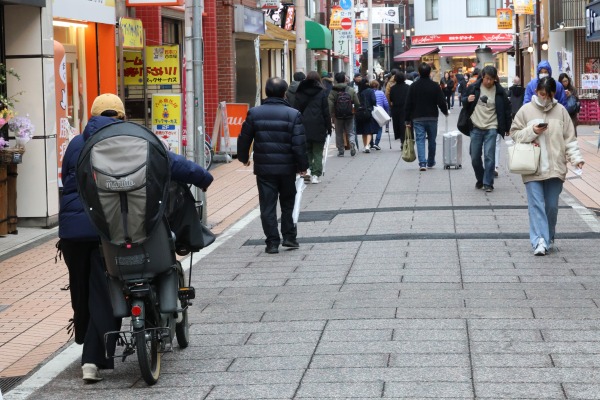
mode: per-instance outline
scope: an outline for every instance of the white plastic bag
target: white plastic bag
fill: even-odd
[[[373,117],[379,125],[381,128],[391,120],[391,118],[388,113],[387,113],[383,107],[376,105],[373,108],[372,115]]]
[[[304,179],[301,175],[297,175],[295,183],[296,189],[296,193],[294,207],[292,215],[294,225],[297,224],[299,219],[300,208],[302,195],[303,190],[306,188],[306,184],[304,183]]]
[[[325,171],[328,153],[329,146],[330,142],[331,135],[327,135],[326,138],[326,140],[324,146],[322,161],[322,176],[326,175],[325,174]]]

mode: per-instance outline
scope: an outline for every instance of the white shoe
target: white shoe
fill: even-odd
[[[320,180],[318,176],[314,175],[311,178],[311,182],[312,184],[316,184],[320,183]]]
[[[85,363],[82,367],[83,378],[82,379],[87,383],[94,383],[103,380],[103,379],[99,374],[98,369],[96,365],[91,363]]]
[[[363,149],[363,153],[370,153],[370,149],[367,147]]]
[[[536,247],[534,250],[534,255],[538,256],[542,256],[546,255],[547,252],[547,248],[545,240],[542,238],[540,238]]]
[[[310,168],[308,168],[304,176],[305,179],[310,179],[311,175],[311,171]]]

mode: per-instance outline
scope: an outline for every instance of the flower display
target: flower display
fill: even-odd
[[[0,110],[0,128],[4,126],[7,123],[14,117],[14,113],[11,109],[7,108],[3,108],[5,109]]]
[[[20,147],[24,146],[33,136],[35,128],[28,116],[23,117],[15,117],[11,119],[8,123],[9,132],[13,133],[17,142],[17,146]]]

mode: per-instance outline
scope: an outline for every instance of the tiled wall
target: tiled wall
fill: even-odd
[[[146,45],[162,45],[162,30],[161,7],[153,6],[148,7],[135,7],[135,17],[142,20],[146,36]]]

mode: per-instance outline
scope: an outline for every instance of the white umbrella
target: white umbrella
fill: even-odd
[[[297,224],[298,222],[300,210],[300,206],[303,190],[308,186],[304,183],[304,179],[302,176],[298,175],[295,182],[296,189],[296,193],[294,207],[292,215],[294,224]]]
[[[322,161],[322,175],[323,177],[325,173],[326,161],[327,163],[328,150],[330,142],[331,135],[327,135],[326,137],[326,141],[325,141],[323,154]]]

